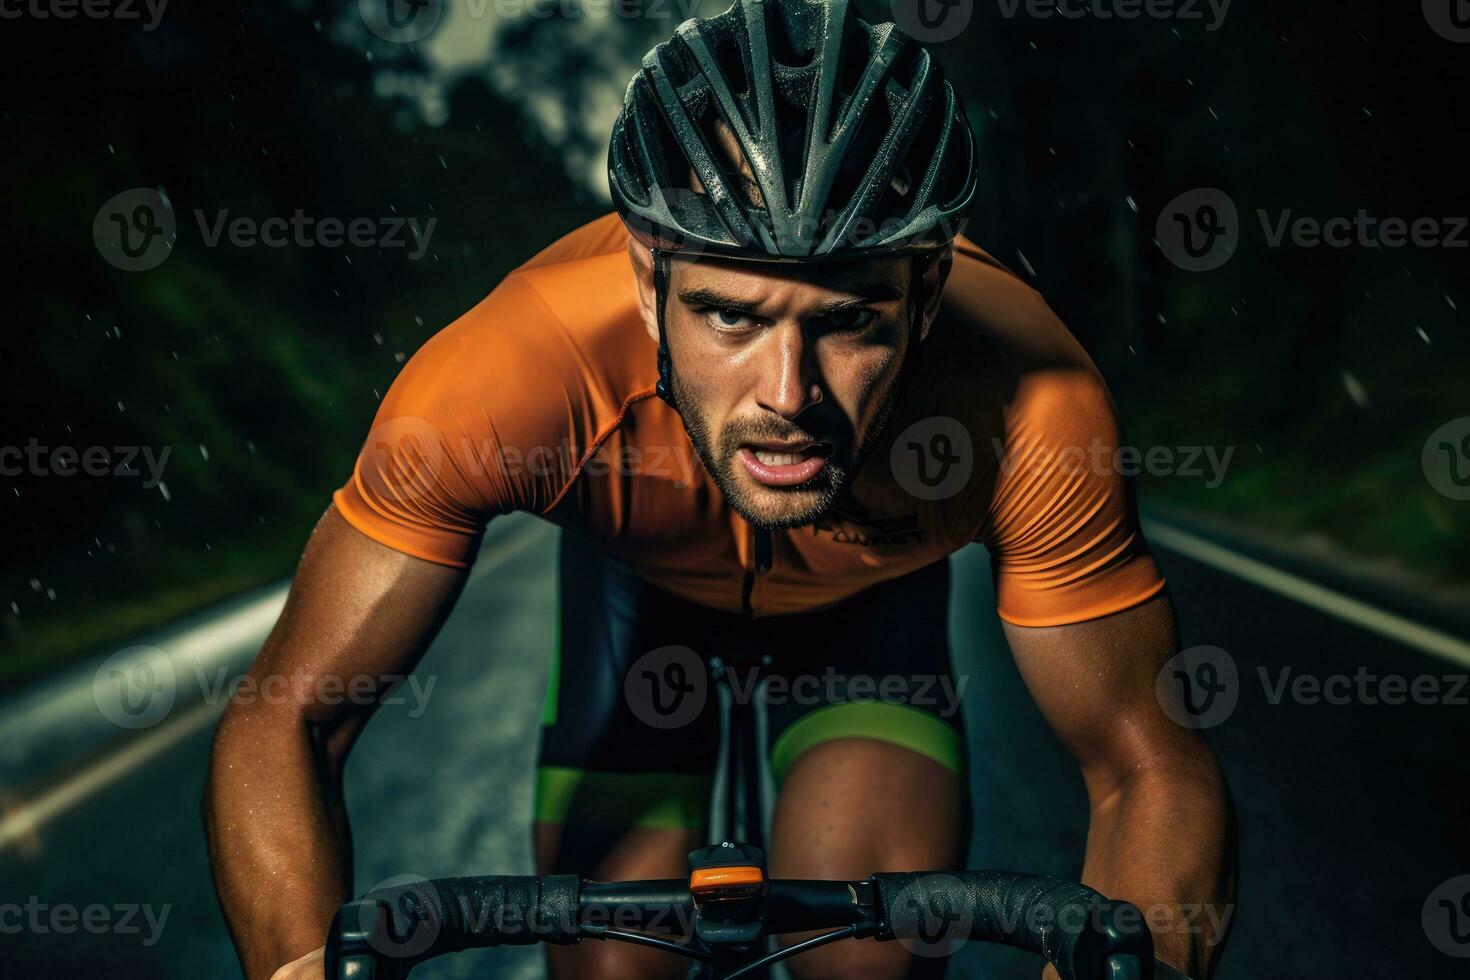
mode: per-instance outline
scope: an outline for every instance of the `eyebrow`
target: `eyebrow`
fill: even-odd
[[[846,296],[823,303],[809,311],[808,315],[815,317],[829,316],[847,309],[864,305],[868,303],[890,301],[902,298],[903,292],[891,283],[879,282],[860,287]],[[759,303],[725,295],[710,288],[694,288],[678,292],[679,298],[685,305],[718,308],[750,314],[758,314]]]

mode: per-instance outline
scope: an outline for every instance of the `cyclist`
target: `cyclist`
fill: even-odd
[[[1225,904],[1234,896],[1227,795],[1216,761],[1199,735],[1170,723],[1155,695],[1155,679],[1177,642],[1163,579],[1140,534],[1128,483],[1104,462],[1120,444],[1113,403],[1095,367],[1039,296],[957,231],[977,182],[972,132],[936,62],[891,24],[866,24],[845,3],[740,0],[721,16],[687,22],[643,60],[612,133],[608,174],[618,211],[571,233],[529,260],[415,355],[387,394],[355,469],[312,535],[280,620],[251,670],[258,676],[395,676],[416,662],[462,589],[487,521],[510,511],[533,511],[562,528],[560,655],[548,695],[537,788],[536,852],[543,871],[574,869],[602,879],[679,877],[696,845],[719,737],[713,705],[668,706],[693,690],[703,658],[760,650],[791,696],[770,699],[768,752],[780,790],[768,846],[773,877],[836,878],[955,865],[964,838],[965,744],[959,713],[932,691],[954,691],[946,635],[949,554],[974,541],[990,549],[1003,629],[1034,699],[1080,765],[1091,802],[1083,881],[1140,907]],[[344,760],[369,711],[309,700],[232,704],[219,724],[205,808],[217,889],[248,976],[319,977],[325,928],[351,890],[349,831],[340,788]],[[619,943],[555,950],[555,977],[675,977],[683,965],[667,953]],[[794,977],[902,977],[917,969],[901,946],[864,941],[829,945],[791,963]],[[1196,977],[1208,974],[1222,936],[1165,928],[1155,938],[1160,959]],[[643,679],[675,683],[641,701]]]

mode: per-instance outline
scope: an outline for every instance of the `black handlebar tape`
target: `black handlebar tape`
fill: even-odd
[[[1052,878],[993,871],[874,874],[873,878],[882,912],[877,938],[909,940],[932,946],[971,939],[1005,944],[1040,954],[1057,968],[1063,980],[1097,980],[1105,976],[1109,956],[1135,956],[1137,975],[1146,980],[1152,975],[1153,943],[1141,913],[1129,903],[1113,902],[1084,885]]]
[[[579,940],[580,879],[574,875],[553,876],[481,876],[426,880],[374,890],[363,897],[363,901],[380,903],[388,909],[387,936],[377,937],[372,943],[378,953],[409,965],[440,955],[472,948],[539,943],[574,944]]]

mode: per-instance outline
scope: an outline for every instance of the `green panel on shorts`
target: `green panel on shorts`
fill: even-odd
[[[906,705],[880,701],[864,701],[830,705],[807,714],[790,725],[776,741],[771,753],[772,774],[778,783],[784,780],[791,767],[802,753],[822,743],[844,738],[863,738],[881,741],[907,748],[935,761],[964,778],[966,774],[963,742],[959,732],[945,721],[923,710]]]
[[[561,667],[561,634],[560,615],[556,617],[554,642],[549,673],[548,683],[541,724],[545,728],[553,725],[557,722]]]
[[[543,766],[538,769],[534,812],[536,822],[606,827],[680,828],[699,829],[704,823],[712,780],[710,776],[678,773],[604,773],[565,767]]]

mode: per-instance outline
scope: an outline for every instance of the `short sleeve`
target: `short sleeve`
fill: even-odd
[[[466,315],[433,337],[410,359],[385,396],[347,482],[334,494],[333,501],[342,517],[367,536],[395,550],[444,565],[466,567],[473,562],[486,523],[494,516],[516,510],[539,510],[550,504],[572,476],[572,462],[567,458],[582,385],[576,370],[558,371],[556,366],[576,362],[567,355],[564,331],[530,285],[513,275]]]
[[[1101,378],[1087,367],[1062,367],[1025,374],[1005,414],[1005,428],[991,504],[979,538],[991,550],[1000,617],[1020,626],[1054,626],[1097,619],[1139,604],[1161,593],[1166,583],[1141,534],[1129,477],[1130,451],[1119,452],[1121,442],[1114,405]]]

